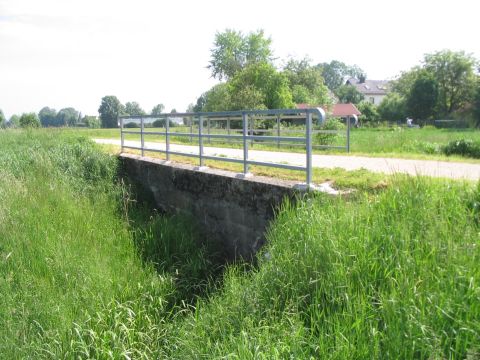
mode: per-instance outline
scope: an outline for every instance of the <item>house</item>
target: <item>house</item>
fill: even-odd
[[[375,105],[379,105],[383,100],[389,91],[389,82],[385,80],[368,80],[364,78],[357,79],[355,78],[351,78],[346,81],[346,83],[344,84],[354,86],[358,91],[364,95],[366,101],[370,102]]]

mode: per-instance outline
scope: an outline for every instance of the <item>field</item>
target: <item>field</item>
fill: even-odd
[[[207,241],[201,247],[193,224],[186,218],[161,216],[135,200],[134,190],[117,180],[117,159],[101,151],[89,140],[70,131],[0,131],[0,358],[188,359],[192,358],[273,359],[297,358],[360,359],[438,359],[475,359],[480,357],[480,187],[465,183],[395,176],[382,188],[362,184],[357,192],[347,197],[313,196],[293,205],[285,203],[267,233],[268,244],[258,256],[256,264],[221,264]]]
[[[480,160],[456,156],[445,156],[441,151],[441,147],[452,141],[467,139],[480,143],[480,131],[473,129],[438,129],[431,127],[427,127],[419,129],[413,129],[397,127],[381,127],[379,128],[363,128],[351,130],[351,153],[358,155],[405,158],[462,161],[478,162]],[[72,129],[71,131],[83,133],[93,138],[107,138],[120,139],[120,129]],[[255,142],[254,149],[273,150],[279,150],[275,144],[268,145]],[[302,148],[281,145],[281,151],[305,151]],[[335,153],[344,154],[346,150],[329,150],[316,150],[316,153]],[[229,143],[214,141],[211,146],[226,146],[231,147],[236,145]],[[190,138],[179,138],[171,140],[174,142],[190,144]],[[340,136],[333,145],[345,146],[345,138]],[[164,138],[147,136],[145,141],[164,141]],[[131,140],[139,140],[139,135],[128,134],[125,138]],[[186,132],[188,128],[180,127],[174,130]],[[145,131],[162,131],[162,129],[150,129]],[[139,129],[127,129],[130,130],[139,131]],[[296,136],[300,136],[300,130]]]

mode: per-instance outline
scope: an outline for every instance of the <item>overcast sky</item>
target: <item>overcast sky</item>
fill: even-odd
[[[233,1],[204,0],[200,1],[174,0],[168,1],[74,0],[0,0],[0,107],[8,118],[14,113],[37,112],[44,106],[59,108],[72,106],[84,114],[96,115],[102,96],[115,94],[122,102],[137,101],[148,113],[156,103],[163,103],[169,112],[172,108],[182,111],[202,93],[216,83],[207,68],[215,32],[230,28],[247,32],[262,29],[274,40],[272,46],[277,59],[310,57],[313,63],[328,62],[334,59],[350,64],[356,64],[366,71],[369,79],[390,79],[420,63],[424,54],[444,49],[463,50],[480,59],[479,20],[480,2],[476,0],[437,1],[399,0],[274,1],[249,0]]]

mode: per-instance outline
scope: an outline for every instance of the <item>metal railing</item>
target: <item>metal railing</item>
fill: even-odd
[[[313,121],[320,125],[325,119],[325,114],[321,108],[312,108],[308,109],[287,109],[191,113],[172,113],[156,115],[134,116],[119,116],[119,125],[121,129],[121,147],[123,152],[125,148],[140,150],[143,157],[146,151],[164,153],[168,162],[172,155],[195,157],[199,159],[198,169],[202,170],[205,166],[205,160],[211,160],[242,164],[243,170],[241,176],[246,177],[250,175],[249,166],[253,165],[303,171],[306,173],[306,187],[312,187],[312,135],[319,132],[330,134],[337,133],[333,130],[313,131]],[[266,162],[249,159],[249,150],[257,141],[273,143],[278,145],[286,143],[305,147],[305,167],[278,162]],[[239,145],[243,154],[240,158],[209,155],[205,154],[205,142],[211,143],[214,139]],[[280,121],[297,124],[301,129],[304,125],[303,136],[280,136]],[[181,142],[196,143],[196,153],[172,150],[172,137]],[[140,147],[125,143],[125,134],[140,134]],[[161,136],[164,142],[146,145],[145,137]],[[266,126],[262,129],[256,129],[255,123],[266,124],[276,124],[276,129],[265,130]],[[145,126],[162,127],[162,131],[149,131]],[[350,126],[348,120],[347,135],[347,144],[344,148],[348,151]],[[182,127],[175,127],[175,131],[171,131],[172,124],[182,122]]]

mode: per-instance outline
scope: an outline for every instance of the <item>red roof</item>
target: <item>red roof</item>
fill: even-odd
[[[320,106],[328,111],[326,112],[330,114],[332,115],[330,116],[337,117],[342,117],[355,115],[357,116],[361,115],[361,112],[357,109],[355,105],[351,103],[346,103],[348,104],[334,104],[331,109],[326,108],[325,106]],[[315,107],[319,107],[318,106],[314,106],[307,104],[297,104],[297,108],[299,109],[303,109]]]

